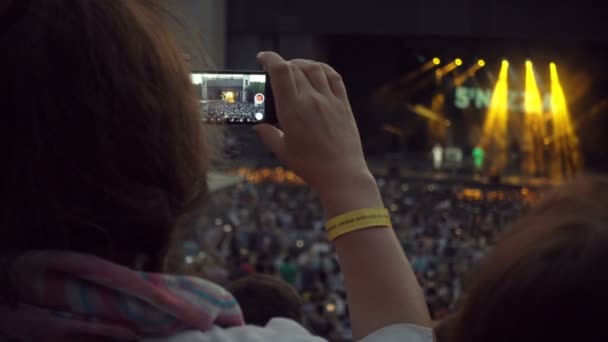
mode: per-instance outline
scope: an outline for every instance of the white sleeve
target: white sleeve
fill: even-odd
[[[312,336],[306,329],[294,321],[282,318],[275,318],[270,321],[266,327],[261,327],[249,325],[224,329],[217,327],[205,332],[195,331],[188,331],[164,338],[144,339],[143,342],[239,342],[243,341],[260,342],[327,342],[326,340],[319,337]]]
[[[217,327],[205,332],[195,331],[188,331],[177,334],[170,337],[162,338],[144,339],[143,342],[239,342],[243,341],[256,342],[327,342],[325,339],[313,336],[303,327],[294,321],[288,319],[276,318],[270,321],[266,327],[258,327],[249,325],[224,329]],[[359,341],[362,342],[433,342],[433,334],[432,329],[410,324],[396,324],[378,330]]]
[[[433,342],[433,332],[431,328],[422,327],[417,325],[407,324],[394,324],[375,331],[361,340],[359,341],[362,342]]]

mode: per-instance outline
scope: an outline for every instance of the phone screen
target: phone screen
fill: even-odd
[[[218,72],[199,72],[191,73],[191,78],[199,98],[203,122],[211,124],[255,124],[273,121],[273,111],[274,107],[267,74],[260,71],[245,72],[241,71],[220,71]]]

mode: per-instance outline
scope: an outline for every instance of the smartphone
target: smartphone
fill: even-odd
[[[252,125],[263,123],[276,124],[276,119],[274,101],[268,75],[262,71],[204,71],[191,73],[191,78],[199,98],[202,117],[202,121],[207,124]]]

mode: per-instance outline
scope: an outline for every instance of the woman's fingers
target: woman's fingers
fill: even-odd
[[[306,76],[299,66],[290,62],[290,66],[294,79],[297,91],[298,94],[313,91],[314,89]]]
[[[333,94],[337,97],[342,100],[348,100],[347,92],[342,78],[332,67],[324,63],[319,63],[323,70],[325,74],[330,87]]]
[[[309,82],[314,88],[318,92],[322,94],[327,94],[331,92],[331,89],[326,75],[320,63],[314,62],[307,60],[299,59],[296,59],[289,62],[298,66],[306,76]]]
[[[296,85],[290,64],[277,54],[273,52],[260,52],[257,56],[258,62],[270,76],[272,89],[275,96],[275,101],[278,108],[288,103],[282,103],[293,101],[297,93],[296,90]]]
[[[284,61],[278,54],[265,52],[259,54],[259,60],[269,74],[273,89],[278,117],[283,131],[267,125],[262,125],[255,127],[261,138],[280,160],[295,171],[310,185],[330,197],[334,193],[338,193],[346,187],[351,187],[363,178],[367,179],[369,172],[363,154],[357,128],[341,77],[331,68],[323,64],[306,60]]]
[[[263,142],[275,155],[282,163],[287,163],[288,153],[286,146],[284,137],[284,133],[279,129],[271,125],[267,124],[260,124],[253,127],[258,134]]]

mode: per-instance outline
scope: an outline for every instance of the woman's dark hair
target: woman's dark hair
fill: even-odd
[[[161,9],[149,0],[13,0],[1,9],[0,15],[8,24],[0,26],[0,73],[2,80],[0,91],[0,110],[3,114],[0,129],[0,152],[3,162],[0,168],[0,251],[35,249],[59,249],[91,253],[124,264],[131,263],[135,255],[144,254],[150,258],[145,269],[159,270],[171,233],[183,215],[201,201],[206,192],[205,178],[208,156],[197,103],[186,66],[174,41],[164,28]]]
[[[587,177],[576,181],[557,190],[516,224],[500,239],[483,264],[462,310],[459,315],[455,333],[452,340],[460,342],[503,341],[608,341],[608,332],[603,325],[603,314],[608,304],[608,194],[608,179],[598,177]]]
[[[458,323],[458,313],[454,313],[442,318],[433,328],[434,333],[436,342],[447,342],[451,341],[452,337],[454,334],[454,328],[457,321]]]
[[[246,323],[261,326],[266,326],[269,321],[273,318],[279,317],[291,319],[297,322],[302,322],[302,300],[295,289],[285,282],[277,278],[268,275],[256,274],[238,280],[228,285],[229,291],[234,295],[241,307],[244,317]]]

